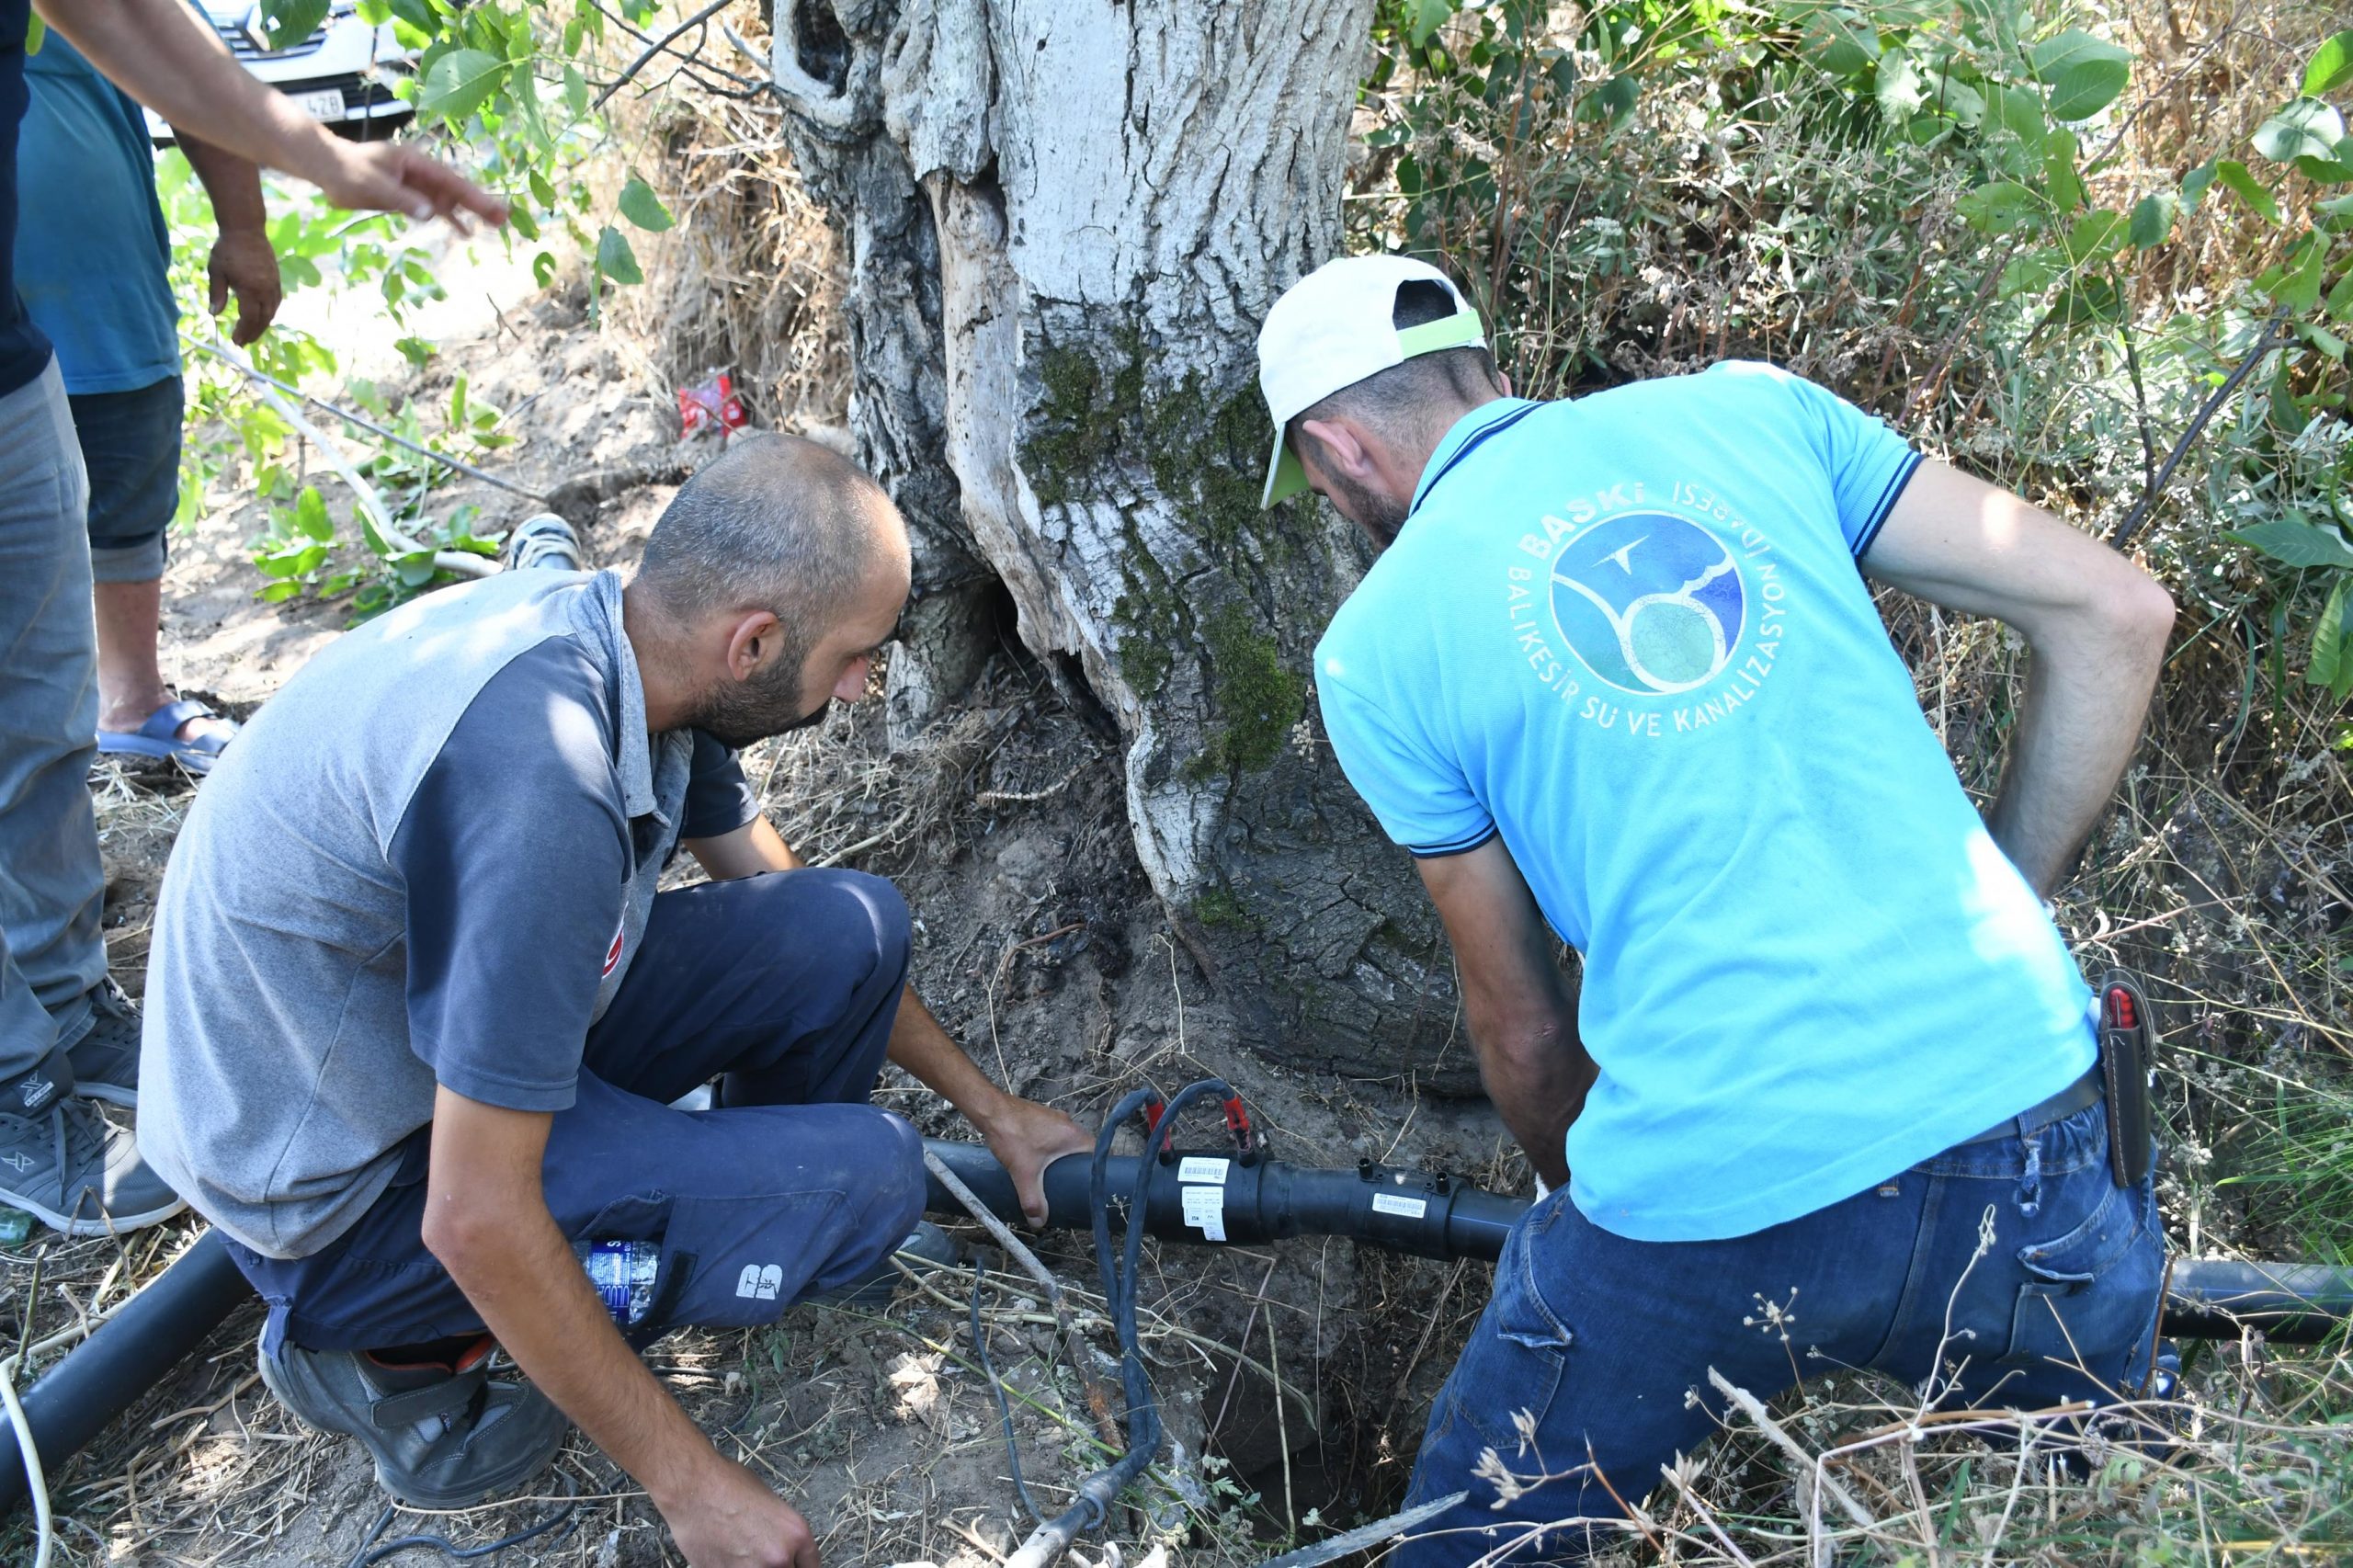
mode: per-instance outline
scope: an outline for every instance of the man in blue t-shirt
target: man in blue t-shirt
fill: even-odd
[[[1550,1193],[1512,1233],[1492,1301],[1433,1412],[1413,1484],[1415,1500],[1472,1491],[1400,1555],[1409,1564],[1579,1554],[1595,1541],[1560,1520],[1614,1518],[1710,1431],[1723,1403],[1713,1376],[1768,1398],[1815,1361],[1881,1368],[1940,1401],[2108,1401],[2146,1374],[2155,1325],[2163,1244],[2150,1186],[2111,1179],[2087,992],[2043,905],[2102,810],[2135,744],[2173,614],[2167,595],[2132,563],[2019,499],[1917,455],[1881,422],[1797,376],[1744,362],[1552,403],[1515,399],[1495,371],[1478,315],[1435,267],[1381,256],[1332,262],[1278,301],[1259,338],[1261,379],[1278,429],[1267,502],[1312,486],[1363,528],[1381,553],[1315,651],[1323,725],[1353,785],[1416,864],[1450,936],[1484,1083]],[[1867,577],[2015,627],[2032,651],[2005,788],[1983,818],[1960,784],[1874,609]],[[1584,957],[1574,998],[1555,960],[1563,941]]]
[[[142,109],[61,38],[51,38],[25,63],[29,99],[17,150],[19,217],[14,266],[27,312],[53,346],[91,488],[87,511],[98,650],[98,749],[103,753],[177,759],[192,773],[205,774],[236,727],[200,701],[175,699],[159,670],[158,636],[166,529],[177,509],[183,392],[167,229],[156,197],[153,152]],[[249,345],[266,329],[280,301],[280,280],[256,165],[185,135],[178,143],[210,197],[219,233],[208,260],[213,310],[222,311],[232,291],[239,301],[234,341]]]

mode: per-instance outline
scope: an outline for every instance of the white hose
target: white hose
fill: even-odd
[[[400,554],[427,553],[429,547],[398,528],[380,494],[335,444],[291,403],[279,394],[272,381],[244,358],[222,345],[215,347],[218,356],[248,377],[256,393],[320,450],[365,510],[380,536]],[[466,551],[430,551],[435,567],[470,577],[487,577],[501,570],[496,561]]]
[[[38,1543],[32,1568],[49,1568],[54,1540],[51,1510],[44,1470],[35,1439],[16,1388],[16,1375],[27,1358],[84,1338],[110,1317],[116,1309],[109,1307],[0,1360],[0,1399],[15,1435],[27,1476],[28,1493],[34,1507]]]

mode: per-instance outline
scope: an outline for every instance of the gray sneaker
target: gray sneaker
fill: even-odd
[[[53,1051],[40,1066],[0,1085],[0,1203],[17,1208],[72,1236],[104,1236],[152,1225],[178,1213],[186,1205],[179,1196],[141,1159],[132,1131],[111,1125],[97,1108],[74,1097],[74,1077],[67,1053]]]
[[[506,570],[540,568],[570,572],[589,570],[576,532],[569,522],[554,513],[539,513],[517,526],[506,541],[501,553]]]
[[[495,1344],[483,1335],[451,1364],[386,1365],[366,1351],[313,1351],[288,1345],[275,1358],[265,1350],[257,1356],[260,1376],[275,1396],[310,1428],[356,1437],[371,1455],[380,1484],[402,1504],[415,1508],[443,1509],[467,1506],[527,1483],[551,1464],[570,1427],[567,1418],[542,1394],[522,1380],[491,1381],[488,1367]]]
[[[103,981],[90,994],[92,1020],[89,1029],[68,1051],[74,1077],[73,1094],[126,1108],[136,1108],[142,1023],[138,1008],[109,981]]]

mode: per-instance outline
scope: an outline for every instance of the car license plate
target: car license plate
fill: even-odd
[[[338,121],[345,118],[346,108],[343,95],[338,89],[301,93],[294,96],[298,106],[312,118],[324,121]]]

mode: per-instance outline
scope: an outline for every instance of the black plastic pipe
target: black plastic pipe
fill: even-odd
[[[55,1478],[64,1461],[161,1380],[240,1304],[252,1298],[253,1289],[230,1257],[218,1232],[209,1232],[166,1269],[122,1304],[115,1313],[30,1387],[20,1390],[20,1400],[47,1474]],[[27,1476],[14,1426],[0,1417],[0,1514],[26,1500]]]
[[[1171,1241],[1260,1243],[1304,1234],[1342,1234],[1388,1250],[1442,1259],[1496,1260],[1509,1228],[1531,1201],[1457,1183],[1445,1176],[1366,1164],[1350,1172],[1194,1151],[1162,1158],[1147,1187],[1146,1232]],[[2178,1259],[2173,1265],[2164,1310],[2164,1333],[2178,1338],[2234,1339],[2251,1327],[2277,1344],[2312,1344],[2325,1340],[2353,1320],[2353,1270],[2321,1265]],[[926,1139],[926,1145],[1000,1217],[1016,1225],[1023,1219],[1009,1177],[982,1146]],[[1084,1229],[1090,1223],[1086,1160],[1074,1154],[1055,1162],[1044,1174],[1051,1227]],[[1115,1156],[1111,1162],[1111,1191],[1131,1190],[1137,1156]],[[926,1205],[935,1212],[960,1217],[964,1210],[934,1178]],[[1222,1236],[1211,1236],[1203,1222],[1213,1210]]]
[[[1169,1242],[1253,1244],[1312,1234],[1345,1235],[1388,1250],[1443,1259],[1495,1259],[1529,1199],[1495,1194],[1439,1175],[1368,1165],[1350,1170],[1310,1167],[1218,1152],[1190,1151],[1168,1157],[1148,1179],[1144,1230]],[[45,1468],[51,1473],[162,1378],[253,1292],[215,1233],[209,1233],[20,1396]],[[2181,1338],[2234,1339],[2252,1327],[2277,1344],[2310,1344],[2326,1339],[2353,1320],[2353,1270],[2320,1265],[2185,1259],[2173,1265],[2164,1312],[2165,1333]],[[929,1139],[926,1144],[998,1216],[1018,1225],[1022,1217],[1010,1178],[983,1146]],[[1089,1157],[1073,1154],[1052,1164],[1044,1175],[1051,1227],[1091,1228]],[[13,1428],[0,1420],[0,1513],[24,1501],[27,1483]],[[1138,1155],[1114,1155],[1108,1164],[1108,1190],[1132,1192]],[[934,1212],[959,1218],[963,1209],[934,1178],[926,1205]]]

